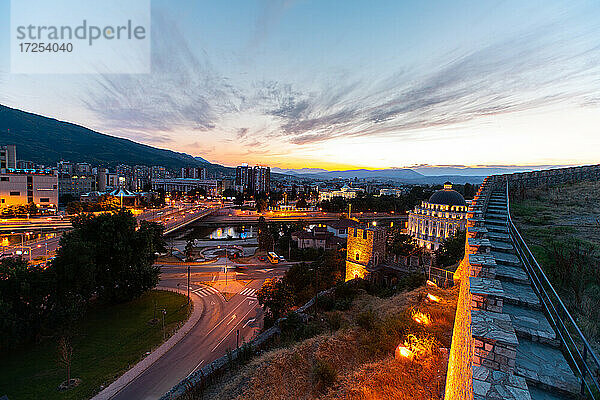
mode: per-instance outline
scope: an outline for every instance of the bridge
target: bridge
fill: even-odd
[[[44,238],[42,234],[54,233],[58,234],[72,229],[72,224],[69,218],[51,217],[43,218],[9,219],[0,221],[0,234],[21,234],[21,243],[2,247],[0,251],[0,256],[5,256],[17,254],[27,254],[30,260],[39,257],[49,257],[59,246],[59,237]],[[164,226],[163,235],[167,235],[209,215],[219,208],[213,205],[205,206],[194,205],[194,206],[182,208],[168,207],[158,210],[147,211],[136,216],[138,222],[143,220],[156,222]],[[25,240],[25,236],[39,233],[41,239]]]
[[[600,398],[598,379],[600,375],[600,364],[599,360],[521,236],[510,215],[510,192],[524,189],[587,180],[600,180],[600,165],[491,176],[484,180],[469,209],[464,257],[455,274],[455,281],[459,281],[460,288],[447,375],[445,399],[534,399]]]
[[[259,213],[252,211],[245,211],[223,208],[218,212],[203,220],[203,224],[207,225],[240,224],[254,224],[258,223],[260,218],[264,217],[266,222],[296,222],[303,221],[307,223],[325,223],[339,220],[341,213],[314,211],[298,211],[290,212],[270,211]],[[405,213],[371,212],[354,212],[352,217],[369,224],[375,223],[388,226],[392,223],[396,224],[398,223],[405,224],[409,216]]]

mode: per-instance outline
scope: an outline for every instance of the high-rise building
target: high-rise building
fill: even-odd
[[[152,166],[151,169],[151,179],[163,179],[167,178],[167,171],[165,167],[161,166]]]
[[[244,163],[236,168],[236,175],[235,184],[236,190],[253,194],[262,193],[268,193],[270,189],[270,167],[257,166],[251,167]]]
[[[79,163],[76,163],[73,172],[74,173],[87,175],[92,173],[92,167],[89,163],[83,162]]]
[[[140,165],[136,165],[133,169],[133,175],[132,190],[141,191],[150,187],[151,181],[151,172],[149,166]]]
[[[0,168],[9,168],[16,169],[16,145],[4,145],[0,147]]]
[[[240,166],[236,167],[236,175],[235,182],[236,190],[243,192],[249,192],[251,187],[251,168],[245,162]]]
[[[74,170],[74,168],[73,164],[69,161],[66,161],[62,160],[57,163],[57,169],[60,175],[61,174],[72,174]]]
[[[252,173],[252,189],[253,193],[269,193],[270,187],[270,167],[254,166]]]
[[[207,175],[206,170],[205,168],[199,167],[184,167],[182,168],[181,169],[181,177],[183,178],[187,178],[200,179],[205,180]]]

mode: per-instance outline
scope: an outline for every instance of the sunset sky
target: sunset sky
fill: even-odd
[[[600,2],[594,1],[253,1],[152,1],[152,74],[33,75],[11,74],[9,56],[10,0],[0,0],[0,55],[0,104],[76,123],[105,133],[202,157],[228,166],[244,162],[288,168],[322,168],[331,169],[404,167],[417,164],[448,165],[492,165],[587,164],[600,162]]]

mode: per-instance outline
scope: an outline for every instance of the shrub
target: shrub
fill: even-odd
[[[315,383],[315,387],[318,391],[322,391],[326,388],[330,386],[336,381],[337,377],[337,372],[335,368],[328,362],[326,360],[318,359],[313,367],[313,379]]]
[[[356,321],[359,326],[365,330],[370,332],[370,331],[374,330],[375,326],[378,321],[378,317],[373,310],[368,310],[361,312],[358,316]]]

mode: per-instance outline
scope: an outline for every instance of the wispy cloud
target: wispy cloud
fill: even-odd
[[[89,91],[86,104],[109,128],[138,132],[143,140],[168,141],[172,131],[183,128],[201,135],[207,132],[229,132],[229,137],[220,140],[238,140],[257,150],[267,147],[269,137],[298,146],[314,144],[342,137],[401,137],[418,141],[415,131],[436,127],[436,135],[452,135],[451,131],[443,129],[494,115],[520,112],[565,102],[576,102],[590,106],[598,105],[597,93],[600,88],[600,47],[587,35],[556,35],[556,26],[550,25],[463,53],[454,52],[439,61],[438,66],[418,74],[407,72],[417,70],[415,66],[401,65],[382,76],[371,77],[350,70],[317,82],[310,89],[288,82],[273,80],[238,82],[230,80],[216,69],[204,51],[190,48],[185,38],[158,13],[154,22],[162,34],[153,37],[153,73],[149,75],[103,75]],[[257,20],[257,28],[251,42],[259,42],[285,10],[291,5],[291,1],[264,2],[264,11]],[[219,122],[242,112],[268,122],[268,126],[253,126],[251,121],[243,121],[237,126],[223,128]]]
[[[175,28],[175,24],[168,22],[162,14],[155,13],[153,23],[161,34],[152,36],[152,74],[144,75],[100,75],[91,86],[84,101],[88,108],[96,113],[108,128],[139,132],[140,138],[145,134],[154,135],[183,127],[201,132],[214,129],[223,114],[235,112],[240,94],[213,67],[205,53],[191,50],[185,37]]]
[[[600,50],[597,46],[578,43],[572,48],[574,38],[557,38],[551,33],[555,27],[549,26],[512,39],[496,43],[454,58],[427,74],[411,79],[401,71],[381,79],[384,84],[376,84],[377,91],[363,91],[361,85],[342,86],[337,89],[329,88],[323,93],[301,94],[289,88],[287,97],[277,92],[280,104],[269,113],[281,119],[281,134],[286,136],[291,143],[300,144],[315,143],[343,136],[386,135],[398,136],[414,130],[455,125],[487,116],[524,111],[568,101],[579,100],[593,105],[595,98],[591,96],[600,89],[600,63]]]

